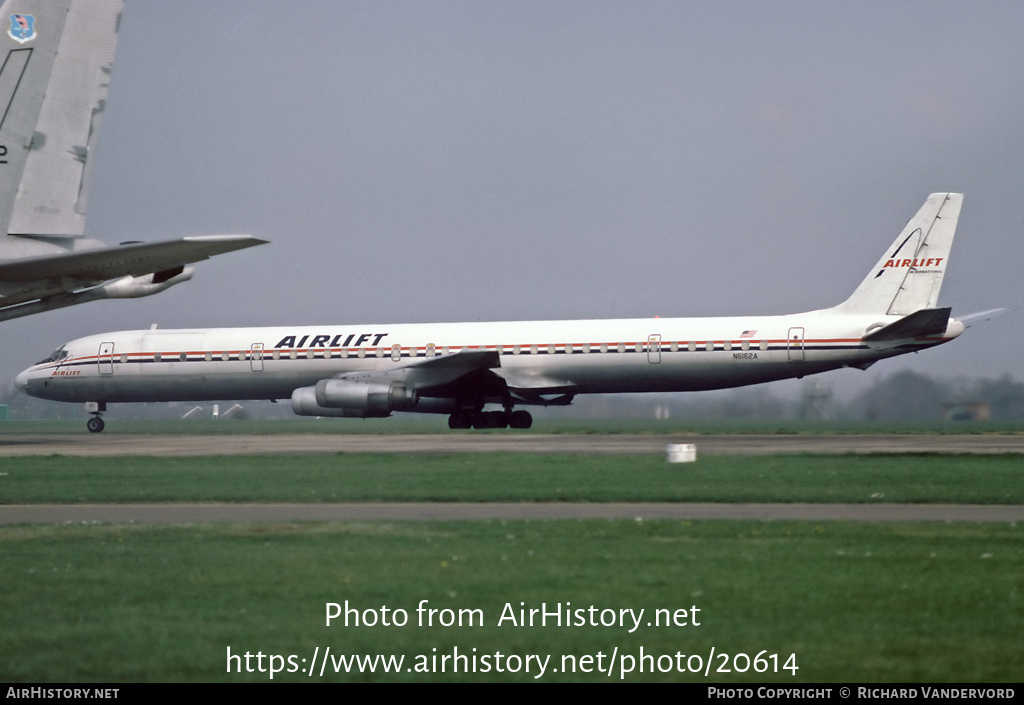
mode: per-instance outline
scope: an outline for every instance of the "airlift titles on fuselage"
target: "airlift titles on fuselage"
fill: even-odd
[[[285,336],[274,347],[275,349],[286,348],[300,349],[305,348],[335,348],[340,347],[345,348],[354,347],[358,348],[369,342],[370,347],[378,347],[388,333],[363,333],[358,335],[353,333],[345,337],[345,333],[332,336],[328,334],[320,334],[316,335],[308,334],[300,336],[294,335]],[[308,346],[305,342],[309,339]]]
[[[359,418],[388,416],[395,412],[448,414],[450,428],[529,428],[533,418],[519,406],[563,406],[580,394],[670,392],[729,388],[809,375],[843,367],[868,368],[877,361],[943,344],[960,335],[965,326],[936,305],[962,203],[962,194],[938,193],[931,195],[847,300],[833,307],[793,314],[770,316],[408,324],[375,324],[112,332],[74,340],[16,377],[17,388],[35,397],[90,404],[89,430],[100,431],[106,403],[289,398],[297,415]],[[504,410],[484,411],[489,404]]]

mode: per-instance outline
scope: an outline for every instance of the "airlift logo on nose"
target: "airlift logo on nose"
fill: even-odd
[[[368,343],[374,347],[380,345],[380,341],[389,334],[385,333],[364,333],[359,335],[349,334],[346,338],[345,334],[338,334],[333,336],[326,334],[312,336],[306,335],[300,337],[295,335],[287,336],[276,344],[274,348],[298,348],[307,347],[312,348],[321,347],[359,347]]]
[[[912,267],[916,268],[921,267],[937,267],[945,258],[931,258],[923,259],[891,259],[887,261],[883,267]]]
[[[82,373],[78,370],[66,370],[59,368],[51,374],[51,377],[56,376],[77,376]]]

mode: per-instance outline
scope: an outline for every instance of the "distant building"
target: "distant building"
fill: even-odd
[[[973,402],[952,402],[943,404],[943,419],[950,421],[987,421],[991,420],[991,408],[988,402],[975,401]]]
[[[832,403],[833,393],[832,389],[820,380],[815,380],[803,386],[800,407],[800,418],[806,420],[831,420],[834,416]]]

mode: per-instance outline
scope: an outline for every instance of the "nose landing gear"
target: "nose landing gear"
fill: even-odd
[[[97,403],[90,403],[86,405],[86,408],[92,416],[87,420],[87,428],[90,433],[99,433],[103,431],[105,427],[105,423],[100,415],[106,411],[106,402],[99,402]]]

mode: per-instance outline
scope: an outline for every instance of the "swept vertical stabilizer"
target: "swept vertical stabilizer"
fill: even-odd
[[[79,236],[84,230],[90,170],[89,156],[96,143],[107,92],[123,0],[90,0],[83,2],[48,0],[29,3],[7,0],[0,9],[2,60],[0,67],[0,109],[4,110],[0,127],[0,147],[7,164],[0,164],[0,226],[6,225],[6,234],[57,236]]]
[[[936,193],[929,196],[925,204],[910,221],[890,248],[849,299],[838,306],[836,310],[849,313],[884,313],[890,315],[908,315],[922,309],[935,309],[963,200],[963,193]]]
[[[266,242],[248,235],[210,235],[147,243],[131,242],[109,249],[101,241],[83,237],[94,151],[108,89],[124,0],[5,0],[0,7],[0,321],[102,299],[148,296],[192,277],[192,262]]]

